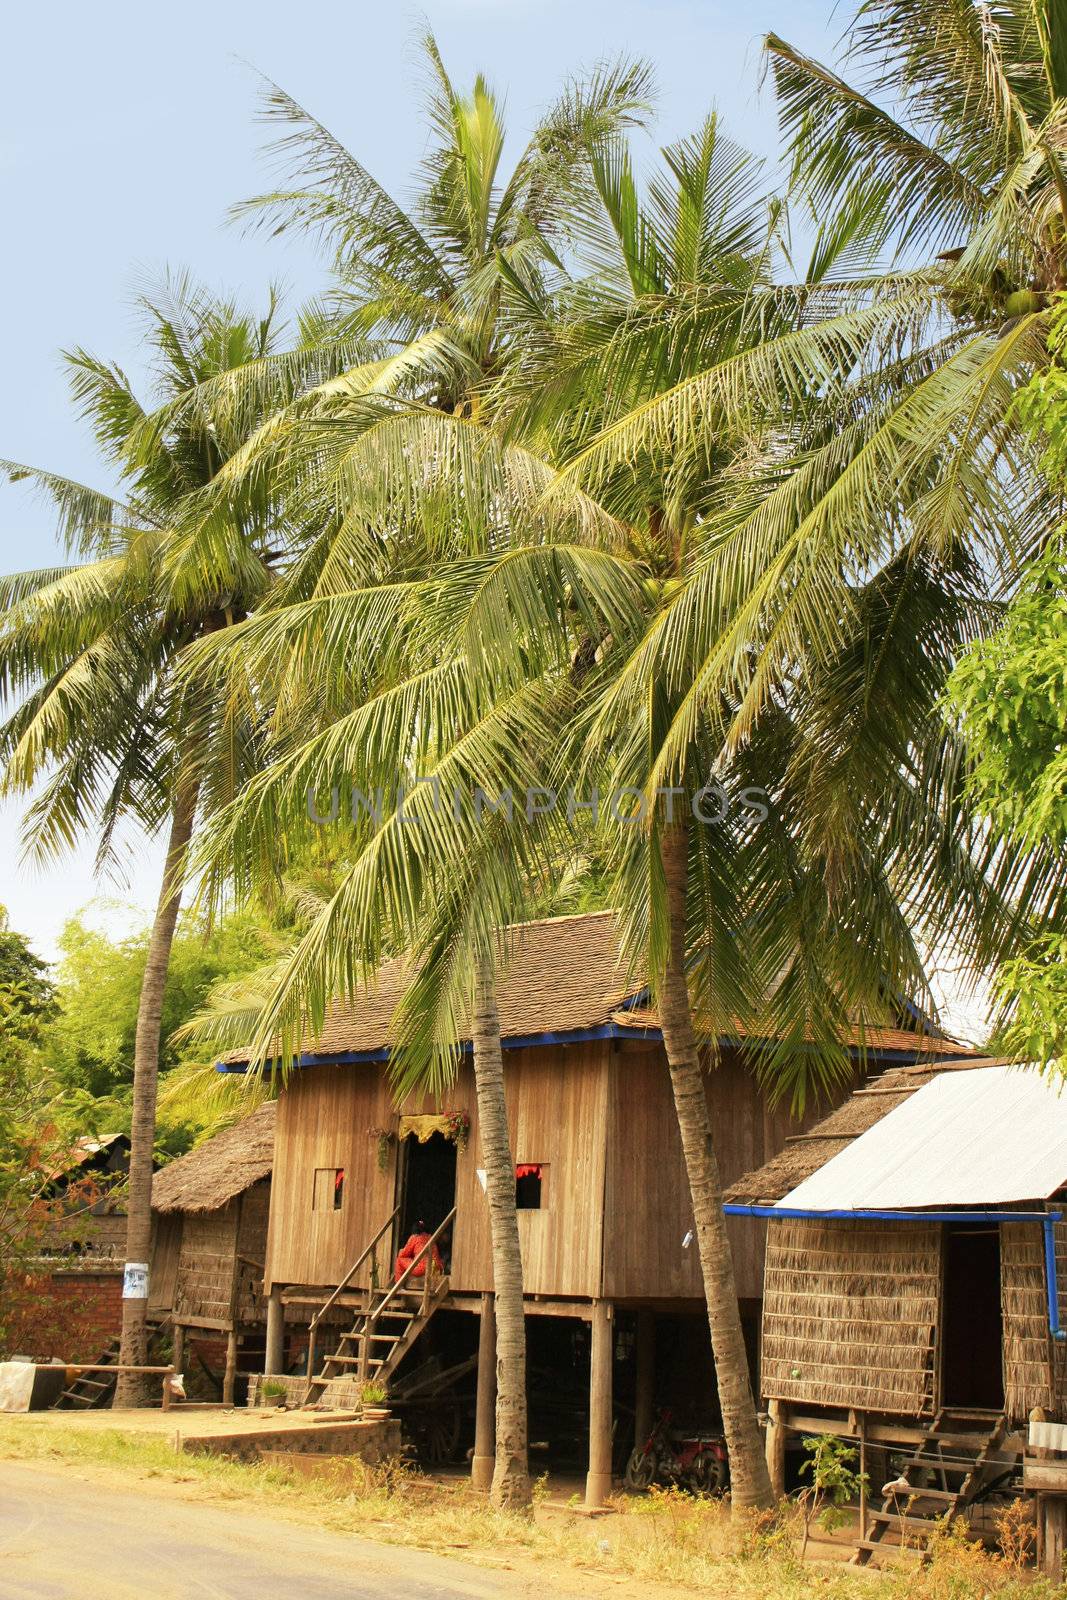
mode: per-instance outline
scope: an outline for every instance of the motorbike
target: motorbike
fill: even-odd
[[[690,1492],[710,1495],[723,1493],[728,1485],[728,1457],[723,1437],[715,1435],[689,1434],[671,1428],[672,1412],[662,1410],[645,1444],[636,1445],[628,1460],[624,1477],[625,1488],[632,1491],[646,1491],[654,1482],[676,1486]]]

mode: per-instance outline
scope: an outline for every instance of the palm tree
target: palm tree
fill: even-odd
[[[286,126],[281,149],[295,164],[298,187],[262,197],[243,208],[276,231],[295,226],[315,232],[330,246],[337,283],[308,335],[370,339],[375,353],[264,429],[260,450],[247,453],[239,469],[266,471],[285,483],[290,517],[321,530],[285,583],[286,624],[267,618],[243,632],[236,647],[270,670],[262,641],[284,637],[291,669],[265,691],[280,710],[273,729],[283,751],[298,707],[297,748],[307,743],[309,700],[337,756],[340,728],[353,737],[359,719],[377,757],[362,748],[359,769],[370,783],[373,770],[395,794],[407,758],[439,741],[455,712],[456,674],[428,670],[405,612],[429,571],[460,556],[476,558],[508,537],[497,516],[454,518],[450,496],[435,511],[420,491],[418,517],[401,504],[413,450],[441,417],[472,420],[510,355],[515,305],[541,302],[546,284],[563,274],[553,240],[587,178],[589,142],[640,117],[648,88],[645,70],[621,63],[568,88],[538,126],[509,176],[500,174],[505,132],[498,103],[481,76],[467,95],[453,87],[432,36],[423,42],[430,82],[428,107],[433,143],[420,172],[414,206],[405,212],[324,127],[272,86],[266,109]],[[468,1004],[492,1235],[498,1340],[498,1450],[492,1497],[503,1505],[530,1502],[526,1445],[524,1312],[514,1186],[494,994],[496,949],[484,908],[476,936],[464,942]],[[396,899],[379,922],[368,921],[364,906],[381,902],[381,884],[366,884],[356,868],[296,957],[289,982],[298,998],[293,1027],[312,1022],[330,993],[383,952],[382,931],[396,944],[417,945],[435,905],[434,876],[423,861],[414,887],[400,851],[377,868]],[[421,724],[404,719],[414,697],[389,692],[418,659],[434,688],[419,700]],[[201,540],[216,514],[209,499],[190,541]],[[511,477],[538,470],[520,455],[509,463]],[[410,1063],[426,1059],[409,1047],[405,1072],[423,1070]]]
[[[1049,298],[1065,274],[1064,68],[1046,6],[903,5],[869,0],[853,38],[865,66],[931,132],[928,142],[774,38],[768,44],[795,159],[796,184],[825,223],[804,283],[778,289],[758,275],[767,258],[747,242],[700,284],[703,250],[712,255],[721,186],[703,185],[704,206],[686,203],[710,165],[708,140],[669,153],[680,194],[660,183],[640,209],[622,155],[601,164],[600,191],[617,250],[601,224],[590,237],[597,257],[624,269],[574,293],[574,314],[551,329],[573,440],[561,483],[575,482],[639,528],[660,586],[660,606],[645,636],[605,689],[591,724],[593,748],[610,751],[644,795],[729,774],[787,713],[792,734],[768,789],[794,812],[801,851],[846,917],[868,911],[884,975],[921,974],[912,927],[917,921],[987,954],[1013,925],[1004,896],[1040,890],[1042,879],[982,838],[960,795],[961,753],[937,712],[946,673],[962,647],[989,623],[994,584],[1006,582],[1052,527],[1050,497],[1010,405],[1017,387],[1045,358]],[[766,1498],[732,1303],[717,1181],[690,1012],[686,965],[700,850],[689,822],[650,826],[648,853],[630,852],[635,878],[621,889],[632,927],[647,935],[691,1183],[724,1410],[740,1498]],[[547,422],[554,398],[533,345],[527,387]],[[904,257],[934,249],[933,263],[876,271],[871,262],[887,241]],[[592,412],[573,403],[590,371],[618,404]],[[876,998],[871,962],[854,965],[865,999]]]
[[[714,446],[725,415],[735,427],[763,423],[776,447],[740,476],[728,504],[709,507],[692,585],[665,614],[646,658],[648,671],[685,658],[688,693],[664,739],[664,762],[680,761],[694,716],[731,701],[731,745],[743,743],[785,683],[804,682],[824,729],[822,782],[810,771],[810,819],[827,853],[839,856],[887,772],[922,768],[948,819],[961,755],[933,710],[953,660],[996,619],[997,603],[1047,537],[1058,513],[1013,400],[1022,384],[1046,364],[1051,300],[1067,275],[1067,72],[1053,6],[1013,0],[994,6],[865,0],[848,35],[847,61],[862,75],[861,89],[771,35],[767,48],[793,164],[794,205],[808,206],[821,225],[793,327],[707,362],[610,424],[590,446],[581,465],[583,483],[616,473],[651,443],[671,442],[679,474]]]
[[[307,788],[325,789],[356,768],[370,788],[379,750],[388,762],[417,749],[448,793],[456,775],[490,793],[542,783],[586,703],[597,712],[590,758],[643,787],[673,696],[647,695],[648,714],[625,699],[649,597],[655,614],[688,578],[702,514],[730,484],[751,440],[724,424],[714,457],[677,473],[669,442],[660,440],[604,483],[595,502],[532,447],[573,455],[612,402],[617,409],[796,320],[799,295],[776,291],[769,274],[773,236],[755,165],[708,122],[695,138],[667,152],[667,174],[642,209],[623,150],[597,140],[589,150],[590,187],[577,207],[580,245],[593,266],[586,279],[517,300],[499,383],[479,408],[423,409],[416,417],[364,413],[343,500],[348,524],[429,530],[439,550],[465,556],[390,588],[387,620],[381,592],[321,583],[313,602],[259,617],[222,643],[262,672],[283,655],[308,664],[326,729],[310,741],[305,730],[221,820],[215,846],[251,880],[255,860],[294,819]],[[751,953],[757,910],[738,908],[762,871],[762,963],[779,969],[783,925],[798,935],[805,865],[749,845],[744,873],[709,870],[708,839],[678,825],[643,850],[623,850],[620,878],[634,945],[644,944],[658,988],[694,1202],[738,1505],[769,1499],[721,1209],[721,1197],[685,977],[690,921],[712,928],[709,995],[727,1021],[751,1007],[751,994],[723,932],[747,929]],[[475,1012],[491,1019],[492,932],[517,916],[549,846],[528,827],[511,832],[494,874],[475,831],[424,813],[418,834],[387,826],[366,845],[332,907],[298,955],[272,1019],[295,1029],[320,1015],[333,988],[352,985],[352,950],[367,958],[382,928],[430,950],[423,1000],[440,1039],[455,1038],[463,1016],[454,974],[474,972]],[[811,1020],[814,996],[839,1027],[844,1016],[830,976],[806,970],[776,986],[780,1012],[789,1001],[794,1039]],[[723,742],[719,724],[701,727],[683,775],[693,788],[703,784]],[[515,1199],[506,1141],[499,1153],[500,1283],[515,1246],[502,1224]],[[445,936],[425,933],[452,897],[439,886],[469,881],[472,860],[482,863]],[[387,687],[352,710],[351,682],[372,660]],[[496,1084],[499,1053],[480,1049],[475,1058],[483,1083]],[[742,861],[732,827],[715,840],[723,860]],[[512,430],[500,442],[481,425],[491,407]],[[600,701],[623,663],[617,700]],[[572,539],[575,534],[613,547],[602,554]],[[770,895],[771,864],[788,891]],[[513,1312],[521,1329],[521,1281]]]
[[[758,163],[723,136],[714,116],[692,137],[669,148],[643,202],[621,141],[601,141],[591,153],[597,203],[578,219],[576,244],[589,272],[559,293],[556,315],[514,369],[505,406],[517,407],[524,427],[542,426],[564,466],[556,495],[578,482],[629,530],[629,547],[646,574],[652,627],[663,604],[688,578],[703,519],[736,476],[738,463],[763,441],[723,417],[701,456],[677,459],[670,437],[646,438],[627,461],[602,474],[586,469],[598,438],[621,417],[704,368],[797,325],[796,298],[777,291],[772,277],[780,214],[765,192]],[[710,888],[709,845],[689,823],[689,797],[709,782],[721,760],[722,722],[710,718],[690,729],[690,751],[667,781],[675,790],[664,822],[656,803],[655,749],[662,728],[678,707],[679,690],[648,682],[641,703],[625,694],[632,665],[622,639],[614,641],[607,670],[589,673],[590,712],[578,761],[646,798],[649,828],[616,830],[616,897],[633,950],[641,949],[656,995],[693,1207],[720,1401],[730,1456],[734,1504],[769,1505],[771,1491],[758,1428],[722,1204],[722,1190],[689,991],[689,975],[698,905],[708,918],[702,953],[710,971],[706,999],[714,996],[724,1017],[738,1017],[750,1000],[733,962],[722,961],[722,929],[737,919],[737,903]]]
[[[281,536],[267,500],[250,496],[215,538],[209,566],[202,543],[192,560],[179,533],[184,508],[244,444],[243,426],[223,402],[222,378],[240,369],[267,415],[288,402],[301,383],[320,379],[329,358],[276,354],[277,304],[274,294],[260,319],[212,297],[181,275],[138,302],[155,368],[154,407],[145,408],[121,370],[78,349],[66,357],[75,402],[92,427],[103,458],[125,487],[122,500],[45,471],[6,462],[11,477],[30,479],[53,500],[74,565],[10,577],[0,589],[0,690],[12,710],[0,733],[5,790],[26,793],[45,782],[27,812],[26,845],[44,856],[58,854],[82,833],[97,833],[99,866],[114,859],[116,831],[126,818],[151,833],[166,829],[165,867],[150,936],[136,1028],[127,1235],[127,1261],[149,1262],[151,1226],[150,1199],[162,1004],[188,849],[196,818],[228,800],[254,767],[255,737],[247,703],[222,715],[201,686],[175,680],[175,660],[188,643],[231,626],[261,602],[271,584]],[[145,1364],[145,1298],[123,1299],[122,1363]],[[118,1396],[129,1403],[138,1393],[137,1383],[122,1383]]]

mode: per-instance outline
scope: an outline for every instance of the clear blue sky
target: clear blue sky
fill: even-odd
[[[429,0],[421,7],[343,4],[187,0],[167,8],[114,0],[100,7],[55,0],[9,13],[0,76],[0,177],[6,244],[0,261],[7,376],[0,392],[0,457],[28,461],[105,487],[86,434],[69,409],[57,352],[76,343],[123,365],[136,381],[141,370],[128,299],[140,280],[167,265],[187,265],[210,284],[256,300],[272,278],[287,283],[296,301],[322,284],[321,268],[308,248],[247,237],[224,220],[230,204],[270,185],[255,115],[258,71],[275,79],[321,119],[399,196],[423,149],[415,38],[428,20],[458,84],[481,69],[507,98],[509,126],[521,136],[567,74],[620,51],[649,58],[656,68],[661,103],[654,137],[661,143],[687,131],[714,105],[736,138],[771,157],[777,146],[771,86],[759,89],[761,35],[770,29],[825,59],[840,33],[844,14],[820,0],[479,0]],[[90,857],[84,853],[43,876],[17,866],[17,816],[0,811],[0,897],[13,919],[50,956],[63,921],[94,894]],[[0,479],[0,571],[49,563],[56,553],[48,510]],[[155,899],[158,851],[137,846],[124,895],[134,916]]]

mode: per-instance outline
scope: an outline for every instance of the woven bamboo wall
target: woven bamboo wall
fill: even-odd
[[[235,1302],[235,1320],[242,1325],[266,1322],[266,1299],[263,1282],[264,1278],[271,1183],[270,1179],[263,1179],[244,1192],[239,1201],[240,1209],[237,1231],[237,1259]]]
[[[769,1223],[762,1344],[762,1391],[767,1397],[825,1405],[842,1405],[903,1415],[930,1415],[936,1402],[935,1355],[940,1306],[941,1231],[937,1224],[796,1220]]]
[[[233,1308],[238,1202],[234,1201],[220,1211],[202,1214],[189,1213],[184,1217],[174,1307],[175,1320],[205,1323],[222,1326],[228,1325],[233,1313]]]
[[[1032,1407],[1039,1406],[1051,1411],[1055,1402],[1045,1280],[1043,1231],[1037,1225],[1006,1223],[1001,1225],[1001,1287],[1004,1354],[1005,1410],[1013,1420],[1024,1420]]]

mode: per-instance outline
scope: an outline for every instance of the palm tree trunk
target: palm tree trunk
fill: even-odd
[[[733,1507],[767,1507],[774,1503],[758,1423],[740,1317],[731,1252],[726,1230],[721,1180],[692,1019],[685,968],[688,855],[688,825],[681,822],[664,830],[661,843],[669,922],[669,956],[660,987],[659,1011],[691,1196],[707,1306],[717,1384],[731,1469],[731,1498]]]
[[[480,961],[476,977],[472,1039],[480,1140],[489,1203],[495,1301],[497,1380],[495,1464],[491,1492],[492,1503],[513,1509],[529,1507],[532,1500],[527,1448],[526,1351],[521,1254],[517,1219],[515,1166],[509,1138],[503,1074],[502,1053],[492,963]]]
[[[152,1230],[151,1191],[156,1121],[157,1084],[163,1002],[176,923],[180,907],[184,858],[192,833],[197,797],[197,785],[181,786],[174,802],[163,878],[151,934],[140,995],[135,1044],[126,1248],[126,1263],[150,1264]],[[145,1365],[147,1354],[147,1297],[123,1298],[120,1365]],[[136,1405],[144,1392],[144,1382],[132,1375],[118,1376],[114,1405]]]

